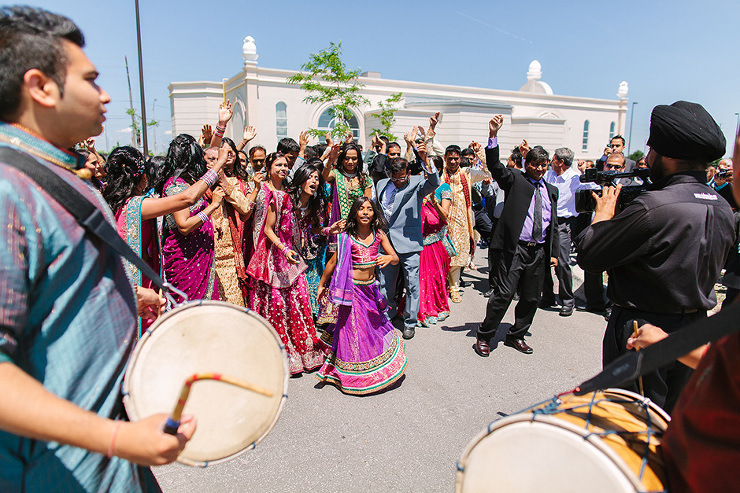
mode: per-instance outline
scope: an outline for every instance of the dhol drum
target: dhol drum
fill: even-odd
[[[561,399],[554,399],[514,415],[492,422],[487,429],[471,441],[457,465],[456,491],[460,493],[485,492],[597,492],[601,493],[632,492],[663,492],[666,487],[663,464],[658,448],[670,418],[662,409],[637,394],[622,389],[610,389],[580,396],[570,395]]]
[[[138,342],[126,372],[123,385],[124,403],[129,418],[133,421],[158,413],[171,413],[187,380],[197,373],[222,374],[224,382],[230,379],[242,381],[264,390],[260,393],[213,380],[204,380],[193,385],[183,413],[195,416],[198,424],[195,433],[178,458],[181,463],[202,467],[231,459],[255,447],[274,427],[286,400],[289,375],[286,352],[277,334],[267,321],[252,311],[223,302],[213,301],[197,301],[184,304],[161,316]]]

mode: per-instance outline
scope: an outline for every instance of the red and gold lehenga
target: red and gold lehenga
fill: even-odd
[[[274,231],[282,243],[289,249],[296,251],[300,243],[300,233],[293,217],[292,204],[289,195],[282,191],[271,190],[268,186],[263,186],[258,195],[254,212],[254,251],[247,268],[247,274],[251,277],[250,308],[265,318],[274,327],[286,348],[288,355],[291,375],[318,368],[323,364],[328,347],[317,338],[312,315],[307,283],[304,273],[307,267],[303,259],[297,264],[290,264],[286,257],[265,235],[264,227],[270,203],[274,203],[277,215]]]

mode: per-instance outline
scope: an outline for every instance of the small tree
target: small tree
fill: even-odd
[[[142,121],[142,117],[137,113],[134,108],[127,108],[126,113],[132,117],[132,143],[134,143],[134,147],[138,148],[142,146],[142,139],[140,127],[140,122]],[[155,132],[158,125],[159,127],[160,122],[155,120],[150,120],[152,121],[147,122],[147,127],[155,127]],[[150,150],[150,155],[153,155],[151,151]]]
[[[329,47],[311,55],[308,62],[302,65],[299,72],[286,80],[291,84],[298,84],[308,94],[302,101],[309,103],[330,104],[328,111],[335,123],[334,127],[331,131],[331,135],[339,139],[343,138],[350,130],[349,120],[354,116],[350,108],[358,108],[362,105],[369,105],[369,100],[358,93],[365,85],[358,81],[360,69],[348,70],[341,58],[341,41],[338,43],[331,42]],[[324,135],[325,131],[317,129],[309,129],[309,134],[316,137]]]
[[[645,156],[643,152],[640,150],[636,150],[628,156],[628,158],[636,162],[638,161]]]
[[[385,100],[379,103],[380,111],[370,114],[373,116],[378,118],[382,128],[373,128],[370,133],[378,133],[379,135],[387,137],[391,141],[395,141],[396,137],[390,132],[395,122],[395,113],[397,110],[395,106],[402,98],[402,94],[400,91],[399,93],[395,93]]]

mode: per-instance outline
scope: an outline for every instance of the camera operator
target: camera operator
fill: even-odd
[[[716,305],[714,287],[728,251],[735,241],[734,223],[731,209],[717,193],[706,186],[705,164],[724,155],[726,143],[720,128],[700,104],[679,101],[669,106],[661,105],[654,108],[651,118],[647,160],[652,184],[615,216],[617,201],[622,186],[604,187],[601,197],[594,194],[596,206],[593,222],[578,238],[579,249],[578,262],[583,269],[595,272],[605,270],[609,272],[608,294],[613,304],[603,343],[603,362],[605,366],[621,355],[633,330],[633,321],[638,320],[639,324],[651,323],[670,333],[706,315],[707,311]],[[680,363],[676,362],[643,377],[645,396],[670,412],[680,391],[690,376],[692,370]],[[634,385],[625,388],[637,391]]]
[[[611,139],[609,144],[607,145],[601,158],[596,163],[596,168],[600,171],[604,170],[609,155],[616,153],[624,153],[625,149],[625,139],[620,135],[616,135]],[[623,171],[629,172],[636,168],[636,163],[630,159],[625,159],[625,167]]]
[[[711,185],[717,192],[721,196],[728,202],[734,211],[738,211],[738,205],[734,198],[732,180],[733,176],[732,163],[732,159],[722,159],[719,163],[717,172],[714,175]]]

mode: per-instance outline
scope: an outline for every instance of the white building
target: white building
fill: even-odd
[[[381,125],[370,115],[380,109],[377,103],[400,91],[404,99],[397,105],[396,122],[392,132],[400,139],[414,125],[427,125],[429,116],[439,110],[442,114],[437,130],[438,141],[444,146],[455,143],[465,147],[473,140],[484,143],[487,136],[487,122],[494,114],[503,114],[505,124],[499,135],[502,156],[525,138],[531,146],[541,145],[550,151],[562,146],[570,147],[578,158],[600,157],[605,146],[615,134],[624,134],[628,89],[626,81],[620,84],[616,100],[586,98],[555,95],[549,85],[542,81],[541,64],[535,60],[530,64],[526,83],[517,91],[382,79],[379,72],[364,72],[359,80],[366,86],[361,92],[370,102],[369,106],[357,109],[351,123],[356,138],[367,149],[371,136],[371,129]],[[174,82],[169,85],[173,135],[188,133],[198,138],[203,123],[215,123],[219,104],[226,98],[231,100],[234,114],[226,135],[239,142],[245,125],[256,126],[258,134],[253,144],[260,144],[272,152],[280,138],[288,136],[297,140],[301,131],[310,128],[327,128],[331,125],[326,106],[303,103],[306,94],[298,86],[287,84],[286,79],[293,75],[295,71],[258,67],[254,38],[246,37],[243,46],[244,67],[239,73],[222,82]]]

